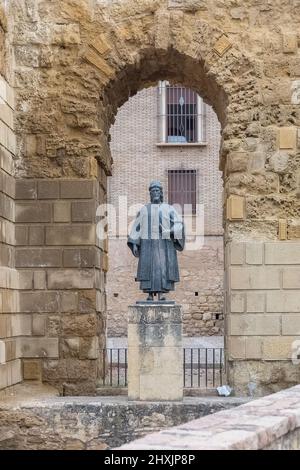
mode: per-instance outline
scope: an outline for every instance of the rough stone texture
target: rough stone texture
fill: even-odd
[[[229,411],[222,411],[173,428],[149,435],[141,439],[121,447],[122,450],[136,450],[140,449],[149,450],[162,449],[185,450],[228,450],[291,449],[300,450],[299,435],[299,427],[300,385],[247,403]]]
[[[183,377],[182,373],[183,367],[182,342],[182,318],[181,305],[136,305],[129,307],[128,314],[128,396],[130,400],[153,401],[180,401],[183,397]]]
[[[150,403],[130,402],[125,397],[69,398],[54,398],[38,387],[34,390],[34,381],[27,391],[21,388],[15,398],[3,398],[0,407],[0,449],[47,449],[51,450],[60,449],[76,449],[103,450],[118,446],[149,433],[168,427],[181,424],[193,419],[218,411],[235,407],[248,400],[233,397],[225,398],[216,397],[208,398],[186,398],[181,402]],[[28,400],[24,399],[28,393]]]
[[[106,198],[106,181],[113,168],[109,147],[109,133],[119,107],[140,89],[153,85],[163,78],[193,88],[214,108],[221,125],[220,167],[224,176],[224,203],[233,195],[243,199],[244,219],[228,220],[224,211],[225,243],[254,240],[273,243],[275,254],[264,252],[263,265],[243,263],[241,292],[257,292],[251,284],[257,272],[264,283],[259,292],[264,293],[267,311],[262,312],[268,321],[269,314],[299,314],[298,289],[278,286],[278,271],[299,262],[299,162],[299,104],[295,104],[293,84],[300,76],[298,36],[300,3],[270,2],[266,5],[253,0],[237,6],[217,0],[196,2],[157,0],[119,0],[112,2],[29,1],[21,0],[17,2],[5,2],[0,30],[0,71],[5,80],[0,80],[1,95],[5,101],[0,126],[2,191],[1,204],[1,258],[9,268],[14,269],[14,245],[17,240],[26,246],[79,250],[98,247],[98,262],[95,256],[95,276],[97,288],[76,290],[78,306],[64,312],[65,290],[46,291],[27,287],[18,302],[17,289],[8,287],[9,279],[15,287],[16,276],[5,273],[1,309],[5,316],[26,314],[48,313],[46,335],[59,338],[59,358],[43,358],[44,379],[56,384],[66,393],[83,392],[85,383],[92,394],[99,371],[97,359],[72,357],[66,358],[65,338],[61,336],[61,319],[83,311],[93,317],[94,331],[91,336],[98,337],[100,346],[104,346],[106,302],[104,292],[107,257],[104,241],[96,243],[95,222],[74,221],[54,222],[53,206],[59,198],[64,202],[104,202]],[[232,364],[242,362],[247,366],[245,354],[263,355],[268,363],[288,360],[288,342],[292,343],[299,333],[276,336],[250,334],[240,341],[241,359],[233,359],[229,341],[228,357]],[[17,358],[2,365],[1,387],[7,387],[8,376],[20,381],[21,361]],[[17,185],[17,218],[21,217],[20,230],[15,231],[14,176],[27,183]],[[287,219],[288,241],[278,242],[278,219]],[[226,299],[230,302],[229,260],[225,262]],[[8,357],[13,358],[13,341],[9,341]],[[226,305],[228,328],[231,316],[230,306]],[[29,203],[40,207],[36,215]],[[276,312],[277,300],[285,308]],[[14,326],[23,335],[20,322]],[[256,340],[257,347],[248,339],[251,335]],[[283,378],[280,387],[289,385]],[[12,85],[17,98],[14,104]],[[39,311],[33,310],[36,299]],[[263,308],[252,304],[252,310]]]
[[[205,139],[206,144],[199,146],[158,146],[160,130],[157,129],[161,122],[158,116],[158,87],[150,87],[139,92],[125,103],[119,111],[111,131],[111,149],[113,160],[113,176],[109,178],[108,202],[117,209],[117,223],[121,220],[120,197],[126,197],[129,209],[132,205],[148,202],[149,198],[148,186],[151,179],[157,179],[162,182],[164,190],[164,200],[168,202],[168,170],[181,169],[192,169],[197,171],[197,203],[204,206],[204,247],[178,254],[179,258],[181,282],[177,284],[175,293],[170,293],[167,297],[175,300],[183,306],[183,333],[188,336],[223,334],[223,273],[224,275],[222,212],[222,181],[219,166],[220,125],[211,106],[206,106],[204,117]],[[127,305],[138,299],[142,299],[146,296],[140,292],[138,283],[134,282],[137,260],[133,258],[126,244],[126,239],[109,238],[109,269],[107,277],[107,328],[108,336],[127,336]]]

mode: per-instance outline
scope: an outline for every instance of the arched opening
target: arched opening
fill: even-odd
[[[107,307],[107,348],[113,351],[113,358],[118,354],[122,365],[127,345],[127,320],[128,306],[146,298],[135,281],[137,262],[127,246],[127,229],[139,204],[149,203],[148,187],[151,180],[160,180],[164,189],[164,201],[170,204],[190,205],[189,212],[184,214],[187,233],[186,251],[178,254],[181,279],[174,292],[169,293],[168,297],[183,306],[183,343],[185,363],[185,387],[208,389],[219,385],[222,379],[220,370],[224,364],[224,263],[222,197],[222,174],[219,170],[220,124],[212,107],[204,103],[201,97],[190,89],[179,85],[173,86],[168,81],[159,81],[157,85],[140,91],[120,108],[115,122],[111,129],[112,175],[108,180],[108,204],[116,216],[115,233],[109,230],[108,257],[109,268],[106,281]],[[117,386],[119,374],[116,363],[110,380]]]
[[[225,126],[227,101],[225,92],[214,80],[205,73],[203,62],[194,60],[171,49],[167,51],[157,50],[142,51],[141,57],[130,66],[107,88],[103,101],[108,103],[112,115],[109,141],[113,160],[112,175],[108,181],[108,203],[114,207],[117,213],[117,227],[124,210],[132,209],[128,221],[132,220],[134,205],[148,202],[148,186],[151,180],[158,179],[163,183],[166,202],[177,196],[171,193],[179,182],[197,204],[197,210],[203,211],[203,227],[201,248],[191,249],[180,256],[181,281],[171,297],[183,305],[186,360],[197,368],[197,360],[203,364],[209,354],[210,367],[213,354],[220,369],[220,356],[223,352],[224,316],[224,282],[222,175],[219,169],[219,157],[221,153],[221,129]],[[109,236],[109,271],[106,277],[107,315],[107,348],[126,348],[127,322],[127,306],[144,296],[134,281],[136,264],[126,245],[127,228],[117,237]],[[198,97],[204,107],[196,112],[199,122],[194,123],[195,131],[180,132],[179,108],[174,103],[180,99],[180,93],[183,100],[188,102],[189,112],[193,109],[193,97]],[[164,92],[159,84],[167,82],[170,88],[180,85],[185,94],[174,91]],[[168,124],[168,117],[162,115],[167,112],[176,114]],[[194,127],[187,119],[185,115],[185,127]],[[163,128],[167,129],[164,136]]]

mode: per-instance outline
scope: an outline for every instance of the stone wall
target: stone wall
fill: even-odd
[[[1,301],[0,306],[1,310],[0,317],[0,389],[16,383],[20,381],[22,377],[20,355],[18,347],[20,338],[24,331],[28,331],[29,326],[26,318],[18,313],[19,298],[18,294],[19,280],[18,273],[15,269],[14,260],[15,229],[14,225],[15,219],[15,207],[14,200],[15,194],[14,165],[13,160],[16,150],[16,140],[14,132],[14,94],[12,88],[4,78],[0,76],[0,179],[1,183],[0,190],[1,205],[0,212],[1,233],[0,244],[0,297]]]
[[[171,449],[191,450],[268,450],[272,449],[283,450],[300,450],[299,436],[300,432],[299,423],[300,385],[260,399],[248,402],[229,411],[222,411],[173,428],[149,435],[141,439],[121,447],[122,450],[140,450]]]
[[[239,405],[246,400],[234,398],[189,398],[183,403],[160,402],[142,403],[134,402],[130,403],[123,397],[91,398],[83,398],[50,398],[25,402],[24,398],[20,400],[13,400],[11,404],[2,402],[0,406],[0,449],[36,450],[41,449],[46,450],[101,450],[119,446],[132,440],[164,428],[180,424],[199,417],[225,409],[229,409]]]
[[[16,153],[16,140],[14,122],[14,112],[15,108],[14,91],[11,85],[11,68],[9,62],[9,50],[7,42],[8,27],[5,11],[1,1],[0,8],[0,228],[0,350],[0,390],[21,381],[22,376],[19,346],[20,337],[29,326],[26,318],[18,313],[19,299],[18,295],[19,279],[17,270],[15,270],[14,259],[15,229],[14,225],[15,219],[15,206],[14,202],[15,192],[14,167],[14,160]]]
[[[239,242],[231,243],[227,248],[226,257],[229,265],[228,276],[230,295],[227,308],[232,313],[227,318],[227,328],[226,345],[228,364],[228,376],[230,383],[235,383],[235,394],[246,394],[247,390],[256,395],[268,394],[279,390],[288,384],[291,386],[300,383],[300,370],[299,366],[300,348],[300,243],[296,241],[279,242]]]
[[[105,305],[104,290],[107,252],[104,241],[96,240],[96,213],[97,203],[106,189],[95,179],[66,179],[16,179],[16,243],[15,264],[20,276],[20,301],[19,310],[30,323],[31,328],[19,344],[20,352],[24,360],[24,379],[39,379],[57,386],[62,394],[86,394],[95,393],[96,378],[101,374],[99,356],[99,350],[104,347],[105,315]]]
[[[177,169],[193,170],[197,171],[196,184],[196,202],[203,207],[204,217],[204,247],[178,253],[180,266],[181,282],[176,285],[176,292],[168,295],[182,305],[184,310],[184,334],[188,336],[223,334],[223,277],[224,273],[222,211],[222,180],[219,168],[220,126],[216,115],[210,106],[206,106],[205,118],[206,142],[201,145],[174,146],[158,146],[158,87],[151,87],[141,91],[127,101],[118,112],[116,120],[111,130],[111,149],[113,160],[112,176],[109,180],[108,202],[117,210],[117,225],[121,217],[119,207],[121,197],[126,197],[128,207],[148,202],[149,198],[148,186],[151,180],[157,179],[162,182],[164,190],[164,200],[168,202],[168,170]],[[134,281],[136,273],[137,261],[127,247],[126,239],[109,238],[109,269],[107,277],[107,336],[127,336],[127,306],[139,299],[146,298]]]
[[[63,179],[99,180],[104,188],[107,175],[111,175],[110,131],[119,107],[140,89],[153,85],[161,78],[172,80],[194,89],[213,107],[221,125],[220,167],[224,177],[224,225],[226,246],[233,241],[267,242],[281,252],[281,243],[289,246],[293,256],[288,255],[282,264],[288,269],[293,270],[299,242],[299,141],[300,113],[299,88],[300,72],[299,49],[300,2],[258,2],[254,0],[238,1],[234,4],[220,1],[126,0],[92,2],[64,0],[22,0],[4,3],[8,9],[6,47],[4,59],[6,78],[10,85],[12,77],[16,98],[15,110],[16,154],[16,175],[18,179],[40,180]],[[64,382],[73,384],[69,391],[80,393],[82,372],[70,382],[64,378],[70,371],[61,349],[60,362],[52,367],[53,381],[63,390]],[[281,386],[288,386],[294,368],[285,346],[279,350],[285,358],[274,378]],[[262,283],[273,303],[280,297],[298,301],[298,286],[289,288],[289,295],[284,293],[285,286],[271,287]],[[6,245],[12,245],[13,227],[8,217],[1,225]],[[256,312],[264,318],[250,336],[259,337],[261,325],[282,312]],[[24,312],[24,304],[20,313],[43,313],[48,308],[49,292],[41,296],[36,312]],[[242,376],[230,374],[232,384],[237,387],[248,382],[248,373]],[[98,335],[103,339],[105,327],[105,306],[102,302]],[[265,361],[259,359],[260,369],[255,375],[257,383],[263,382],[266,372]],[[251,363],[252,359],[246,360],[231,358],[229,370]],[[282,337],[275,343],[285,342],[284,330],[279,331],[277,319],[270,336]],[[228,325],[237,322],[237,314],[226,309]],[[8,310],[12,313],[16,311],[11,288]],[[228,268],[226,263],[226,298],[230,295]],[[270,279],[276,286],[277,272],[274,265]],[[91,308],[95,317],[98,310],[94,294]],[[269,370],[279,362],[274,358],[267,362]],[[244,284],[241,290],[252,292],[252,285]],[[299,315],[295,303],[293,309],[285,313]],[[96,375],[94,365],[90,375],[94,384]],[[13,64],[13,73],[6,68],[9,61]],[[227,350],[230,358],[232,344],[228,341]],[[46,271],[42,263],[34,271]],[[75,249],[79,254],[82,247],[77,245]],[[264,266],[265,278],[270,275]],[[36,223],[25,220],[23,225]],[[76,370],[77,362],[70,357]],[[38,296],[38,289],[33,288],[34,294]],[[65,247],[63,239],[58,246]],[[14,53],[13,63],[9,51]],[[247,317],[250,326],[252,318]]]

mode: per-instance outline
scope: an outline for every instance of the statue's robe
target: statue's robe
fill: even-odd
[[[174,289],[174,283],[179,281],[179,273],[177,257],[177,251],[182,251],[185,243],[184,226],[181,218],[173,207],[165,203],[157,204],[153,204],[149,203],[140,210],[132,227],[128,240],[128,245],[133,252],[133,245],[138,246],[139,258],[136,281],[140,281],[140,288],[145,292],[154,293],[163,292],[167,292]]]

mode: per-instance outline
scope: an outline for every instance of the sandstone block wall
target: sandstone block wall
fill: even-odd
[[[229,379],[236,384],[235,393],[251,393],[262,394],[269,393],[282,389],[284,384],[295,385],[300,381],[299,361],[300,345],[300,300],[299,291],[300,285],[299,270],[300,259],[297,255],[300,250],[300,242],[256,242],[252,242],[236,242],[228,244],[226,253],[227,261],[230,266],[228,272],[228,287],[230,292],[227,308],[230,313],[226,320],[226,336]]]
[[[101,192],[106,190],[95,179],[73,180],[53,179],[49,181],[41,179],[16,179],[16,238],[15,265],[19,272],[20,280],[20,296],[19,311],[31,322],[32,328],[30,332],[31,338],[22,341],[20,349],[24,364],[24,379],[39,379],[57,386],[61,393],[85,394],[94,392],[97,378],[100,374],[99,350],[104,347],[105,315],[105,302],[104,293],[106,253],[104,243],[96,238],[96,215],[97,203],[101,197]]]
[[[110,131],[119,107],[140,89],[154,85],[160,79],[170,79],[194,89],[214,108],[221,126],[220,166],[224,179],[224,228],[226,245],[233,241],[274,243],[281,252],[279,241],[292,247],[285,265],[268,265],[267,256],[261,264],[247,265],[246,260],[241,267],[248,272],[234,290],[250,294],[262,284],[267,308],[262,312],[248,312],[247,322],[243,326],[240,316],[243,312],[226,311],[228,325],[236,333],[245,327],[247,334],[241,341],[246,346],[248,337],[257,337],[263,348],[255,347],[257,354],[269,354],[265,335],[275,339],[275,344],[284,343],[286,336],[291,336],[288,316],[281,325],[285,312],[297,324],[298,292],[297,283],[289,270],[295,267],[300,236],[299,207],[300,110],[299,93],[300,66],[299,53],[300,3],[241,1],[235,3],[218,1],[126,0],[92,2],[61,0],[21,0],[17,2],[5,2],[7,21],[1,20],[0,40],[5,43],[5,52],[0,61],[6,79],[14,88],[16,98],[14,128],[17,138],[15,166],[15,175],[18,179],[49,180],[93,179],[101,183],[100,200],[104,202],[106,177],[111,174]],[[40,248],[40,237],[45,237],[41,257],[50,256],[47,251],[75,247],[64,242],[73,232],[63,220],[69,220],[68,198],[57,192],[54,186],[51,200],[36,196],[37,211],[33,214],[30,198],[20,199],[16,216],[33,248]],[[4,298],[8,299],[7,314],[51,313],[58,308],[67,289],[65,282],[68,272],[55,278],[43,261],[31,270],[46,272],[33,274],[35,288],[23,289],[19,298],[23,309],[16,313],[14,281]],[[283,387],[300,378],[283,345],[281,360],[271,350],[270,359],[231,359],[231,384],[246,389],[250,374],[244,370],[255,365],[254,378],[264,392],[264,383],[271,378],[274,387]],[[64,358],[62,347],[65,339],[77,338],[73,331],[67,330],[70,338],[64,338],[60,329],[57,335],[60,358],[48,359],[51,372],[46,379],[58,384],[59,388],[72,391],[87,378],[93,378],[88,387],[96,380],[95,366],[97,359],[78,360],[78,346],[72,346],[76,357]],[[8,254],[14,243],[14,227],[11,214],[10,193],[4,192],[1,227],[2,245]],[[11,106],[7,101],[0,127],[1,142],[10,156],[14,150],[14,140],[9,123]],[[86,221],[78,221],[82,216],[82,206],[73,209],[74,225],[85,227],[81,233],[74,227],[74,240],[79,243],[84,233],[89,246],[95,243]],[[231,296],[227,262],[226,267],[226,298]],[[75,286],[82,282],[82,274],[71,276]],[[85,278],[83,291],[96,292]],[[55,355],[57,350],[52,342],[45,354]],[[99,325],[99,336],[104,337],[104,317]],[[92,313],[94,320],[98,311],[94,295]],[[259,295],[251,309],[261,309]],[[20,262],[27,262],[21,250],[27,243],[20,246]],[[285,306],[289,311],[276,311],[277,305]],[[3,266],[10,269],[15,266],[6,260]],[[9,177],[12,172],[4,165],[2,169]],[[62,202],[61,209],[54,209],[55,202]],[[254,324],[251,315],[257,315],[258,325]],[[55,253],[56,264],[60,262],[60,253]],[[59,270],[74,269],[60,264]],[[33,228],[45,224],[45,231]],[[239,281],[237,274],[233,274],[233,283]],[[63,234],[58,224],[66,224]],[[260,261],[260,254],[255,253],[255,262]],[[88,245],[77,245],[79,251]],[[92,202],[89,195],[83,202]],[[105,259],[102,272],[108,267]],[[37,289],[46,283],[47,289]],[[72,309],[68,303],[66,314]],[[231,347],[228,340],[228,355]]]
[[[19,314],[19,298],[18,294],[19,280],[19,274],[15,268],[14,246],[15,242],[15,206],[14,201],[15,195],[14,162],[16,151],[16,138],[14,130],[14,112],[15,108],[14,97],[14,91],[5,78],[0,75],[0,389],[16,384],[22,380],[21,357],[19,348],[22,341],[22,336],[31,333],[31,326],[26,317]],[[5,73],[5,35],[0,25],[0,38],[3,48],[1,49],[0,72]]]

